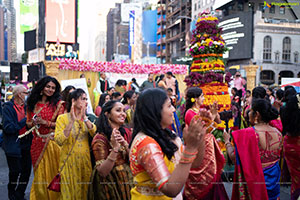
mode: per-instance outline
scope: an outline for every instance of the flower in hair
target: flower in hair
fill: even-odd
[[[191,102],[194,103],[195,102],[195,98],[191,98]]]

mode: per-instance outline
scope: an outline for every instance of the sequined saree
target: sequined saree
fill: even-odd
[[[182,151],[182,146],[181,142],[178,137],[175,142],[179,149],[170,161],[163,153],[158,143],[152,138],[143,134],[138,134],[134,140],[130,152],[130,166],[132,173],[134,177],[135,187],[131,191],[132,200],[168,200],[173,198],[165,196],[159,189],[167,182],[170,175],[174,170],[175,166],[178,162],[180,158],[180,151]],[[181,193],[180,193],[177,198],[181,198]]]

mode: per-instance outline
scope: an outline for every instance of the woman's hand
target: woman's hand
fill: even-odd
[[[210,105],[209,104],[210,111],[212,115],[213,120],[215,120],[218,114],[218,105],[217,101],[214,101],[214,103]]]
[[[83,120],[85,119],[86,115],[86,113],[87,107],[85,102],[83,102],[81,106],[80,119]]]
[[[199,145],[202,141],[203,140],[206,133],[206,128],[204,127],[204,123],[199,119],[200,117],[195,116],[191,121],[190,125],[185,127],[184,130],[184,137],[187,150],[188,149],[192,151],[197,151]]]
[[[202,117],[206,118],[210,120],[214,120],[214,119],[211,112],[208,110],[204,109],[200,109],[199,113],[200,117]]]
[[[35,115],[35,117],[33,117],[33,124],[36,125],[46,125],[47,123],[47,121],[42,119],[41,117]]]
[[[223,136],[225,143],[231,142],[230,141],[230,136],[228,132],[227,134],[227,132],[224,128]]]
[[[119,130],[116,129],[114,137],[115,137],[115,139],[120,145],[125,147],[129,145],[128,144],[127,142],[121,134]]]
[[[120,143],[117,141],[116,136],[118,133],[117,134],[118,131],[115,127],[112,132],[111,139],[112,148],[115,149],[115,148],[118,149],[120,148]]]
[[[75,115],[75,109],[74,105],[75,101],[76,100],[72,99],[72,103],[71,110],[70,109],[71,122],[75,122],[77,120],[81,120],[81,116],[82,118],[81,114],[78,116]]]

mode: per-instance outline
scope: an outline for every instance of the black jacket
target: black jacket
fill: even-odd
[[[14,106],[14,98],[10,101],[5,103],[3,109],[3,118],[2,116],[3,124],[3,148],[6,154],[10,156],[14,156],[19,157],[21,156],[21,150],[30,149],[31,145],[32,138],[32,134],[30,134],[22,138],[17,140],[19,134],[19,130],[26,126],[26,117],[22,119],[22,120],[18,122],[17,112],[15,110],[13,106]],[[26,109],[24,106],[24,110],[26,111]]]

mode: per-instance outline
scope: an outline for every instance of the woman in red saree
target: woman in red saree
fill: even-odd
[[[258,200],[263,199],[275,200],[280,198],[280,187],[279,183],[280,177],[280,171],[279,162],[281,151],[281,144],[282,138],[281,134],[277,128],[273,127],[269,124],[270,121],[276,119],[278,116],[278,112],[270,103],[270,102],[264,99],[253,99],[252,106],[249,115],[249,121],[253,127],[252,127],[232,132],[235,148],[232,147],[229,139],[229,135],[225,134],[224,139],[228,154],[231,160],[235,161],[235,167],[234,182],[237,183],[233,185],[232,198],[233,200],[246,199]]]
[[[189,175],[188,179],[185,185],[184,193],[184,197],[189,200],[193,199],[197,200],[202,199],[220,199],[218,200],[228,199],[227,194],[221,180],[221,174],[225,163],[225,159],[217,143],[215,137],[210,133],[213,131],[214,121],[220,122],[219,116],[217,112],[217,106],[215,102],[211,109],[212,112],[206,111],[200,111],[200,107],[204,101],[204,97],[201,89],[197,87],[192,87],[187,90],[186,99],[186,103],[185,122],[188,126],[194,116],[199,115],[203,117],[208,118],[211,128],[208,127],[208,132],[205,136],[205,147],[199,146],[199,149],[205,148],[205,152],[203,160],[200,165],[193,164],[191,169]]]
[[[59,193],[48,190],[47,187],[54,177],[58,172],[60,152],[60,148],[53,140],[55,125],[57,116],[64,113],[64,107],[60,98],[60,85],[56,79],[47,75],[39,81],[33,89],[27,101],[28,108],[27,115],[27,125],[29,128],[36,127],[32,132],[34,137],[33,138],[31,148],[31,156],[34,172],[34,178],[31,189],[30,198],[39,200],[42,199],[58,199]]]
[[[300,98],[299,94],[295,95],[295,94],[289,97],[287,102],[285,106],[281,110],[281,116],[283,127],[286,132],[284,139],[284,155],[291,177],[292,181],[291,190],[291,199],[294,200],[298,199],[300,196],[300,158],[299,160],[300,154]]]

